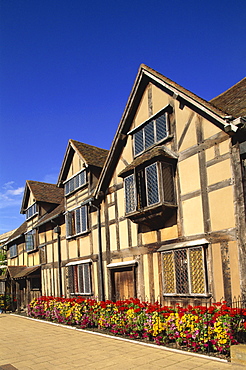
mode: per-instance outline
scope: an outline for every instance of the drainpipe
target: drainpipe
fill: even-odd
[[[102,251],[102,247],[101,228],[101,215],[100,217],[101,211],[100,204],[97,206],[91,202],[90,201],[90,206],[91,206],[97,209],[97,218],[98,238],[98,254],[99,274],[99,284],[100,289],[99,294],[99,300],[104,301],[105,301],[104,279],[103,270]]]
[[[62,279],[61,262],[61,236],[60,238],[61,232],[61,228],[58,224],[54,229],[54,231],[57,235],[58,254],[58,273],[59,289],[58,294],[61,298],[62,294]]]

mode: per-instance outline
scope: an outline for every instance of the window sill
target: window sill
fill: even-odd
[[[72,195],[78,191],[81,190],[87,186],[88,186],[88,182],[86,182],[86,183],[77,188],[70,192],[66,194],[63,195],[66,197],[70,197],[68,196]]]
[[[91,293],[70,293],[71,296],[92,296],[95,294]]]
[[[90,233],[90,230],[86,230],[86,231],[76,234],[70,236],[66,236],[67,241],[68,240],[75,239],[80,236],[86,235],[86,234]]]
[[[31,250],[26,250],[26,253],[30,254],[31,253],[38,251],[38,248],[35,248]]]
[[[177,205],[171,204],[161,204],[159,203],[151,207],[145,208],[141,210],[135,211],[131,213],[125,215],[126,218],[128,218],[135,223],[141,224],[145,224],[149,226],[153,225],[152,224],[156,225],[156,226],[160,224],[160,226],[168,219],[174,214],[177,208]]]
[[[190,293],[185,294],[167,293],[163,293],[163,297],[176,298],[182,298],[186,299],[191,298],[211,298],[212,296],[212,294],[211,293],[199,294],[188,294]]]

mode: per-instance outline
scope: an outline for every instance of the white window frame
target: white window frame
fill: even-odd
[[[82,273],[82,282],[83,284],[82,291],[79,291],[70,292],[71,295],[81,295],[85,296],[86,295],[90,296],[93,294],[92,289],[91,267],[92,262],[91,258],[86,260],[84,260],[73,262],[67,263],[65,266],[69,269],[68,271],[68,275],[72,274],[71,275],[72,282],[73,286],[73,290],[76,290],[74,289],[75,283],[75,270],[76,268],[77,279],[76,286],[78,287],[78,291],[81,287],[81,283],[79,280]],[[87,277],[88,281],[88,285],[89,289],[87,291],[85,275],[86,273],[86,269],[87,267],[88,275]]]
[[[29,220],[30,219],[37,214],[38,214],[38,210],[37,203],[32,204],[30,207],[27,208],[25,212],[26,214],[26,220]],[[28,214],[31,213],[30,215]]]
[[[64,186],[64,190],[65,196],[67,196],[81,188],[85,185],[86,185],[87,181],[87,176],[86,169],[84,169],[75,174],[65,181],[63,182]],[[82,184],[80,180],[79,183],[80,184],[76,187],[75,185],[76,177],[80,178],[79,177],[83,172],[84,174],[84,181]],[[73,180],[74,182],[74,186],[71,191],[70,188],[69,188],[67,192],[67,187],[69,187]]]

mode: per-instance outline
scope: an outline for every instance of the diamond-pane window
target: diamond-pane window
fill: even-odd
[[[65,195],[67,195],[80,187],[86,184],[86,172],[87,171],[83,170],[82,171],[70,179],[66,182],[65,183]]]
[[[142,152],[143,152],[144,148],[143,135],[143,130],[139,130],[141,131],[137,131],[134,136],[134,150],[135,156]]]
[[[152,120],[144,124],[145,125],[133,134],[134,146],[134,155],[136,156],[138,155],[156,143],[157,143],[164,139],[168,136],[168,131],[166,113],[165,113],[154,120]]]
[[[146,170],[146,175],[147,201],[147,205],[150,205],[148,206],[155,204],[159,202],[159,193],[158,178],[157,167],[157,163],[153,163],[153,164],[147,167],[146,166],[145,172]]]
[[[167,137],[167,130],[166,119],[166,115],[164,112],[164,114],[157,118],[156,121],[156,141],[158,142],[162,140]]]
[[[155,143],[154,126],[154,121],[151,121],[145,126],[144,131],[144,139],[145,149],[149,148],[151,146]]]
[[[71,237],[71,236],[79,234],[88,230],[87,208],[87,207],[88,206],[83,206],[81,207],[76,209],[68,212],[66,215],[66,227],[67,237]]]
[[[207,290],[206,285],[206,271],[204,263],[204,249],[200,246],[190,248],[185,248],[169,251],[163,252],[163,272],[164,294],[193,295],[202,295],[206,294]]]
[[[125,199],[126,213],[132,212],[135,211],[136,207],[135,191],[135,187],[134,176],[133,174],[125,178],[124,183],[125,195]]]

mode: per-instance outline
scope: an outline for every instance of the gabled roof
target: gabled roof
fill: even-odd
[[[245,117],[246,115],[246,77],[227,90],[211,100],[210,101],[213,105],[227,113],[229,115],[231,115],[236,118],[241,117]]]
[[[63,189],[58,188],[56,184],[53,184],[35,181],[27,180],[26,183],[23,199],[22,203],[21,212],[22,214],[26,210],[28,202],[28,198],[30,195],[31,191],[36,202],[43,202],[55,204],[60,204],[64,196]]]
[[[58,185],[59,187],[66,177],[75,151],[83,161],[86,167],[91,166],[102,168],[108,155],[109,151],[105,149],[99,148],[98,147],[83,143],[70,139],[67,147],[58,179]]]
[[[15,229],[4,233],[0,235],[0,245],[7,241],[12,234],[13,236],[13,233],[17,230]]]
[[[141,64],[131,92],[113,141],[111,147],[108,157],[99,179],[95,193],[96,199],[101,192],[105,192],[110,180],[113,171],[119,159],[125,144],[125,139],[133,120],[144,92],[149,83],[152,83],[164,90],[164,91],[183,105],[187,105],[192,109],[201,114],[222,129],[224,129],[228,124],[224,117],[227,114],[209,102],[201,98],[158,72],[143,64]],[[237,127],[232,125],[233,127],[233,131],[237,131]]]
[[[52,220],[53,220],[61,215],[65,212],[64,198],[63,197],[61,204],[60,204],[54,209],[50,212],[47,213],[39,219],[40,220],[36,223],[36,227],[40,226]]]
[[[27,222],[25,221],[24,223],[20,225],[8,239],[5,243],[5,245],[10,243],[10,242],[15,240],[19,238],[26,232],[27,228]]]

